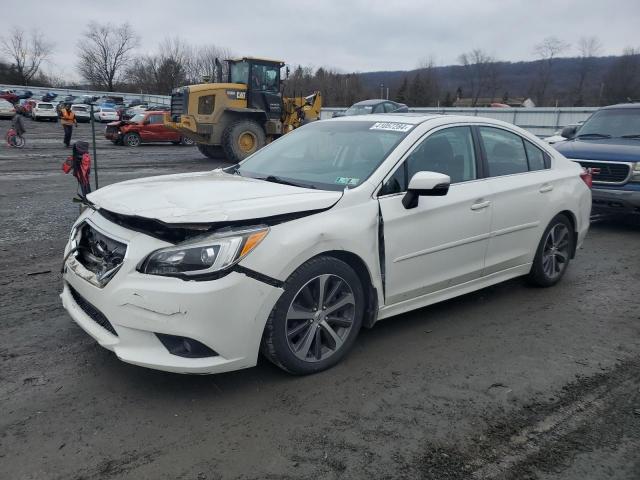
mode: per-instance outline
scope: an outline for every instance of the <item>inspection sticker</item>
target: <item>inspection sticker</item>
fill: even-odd
[[[407,132],[412,128],[412,124],[399,123],[391,122],[376,122],[372,127],[371,125],[370,130],[383,130],[390,131]]]
[[[337,177],[335,183],[339,185],[345,185],[354,186],[358,184],[360,179],[359,178],[343,177]]]

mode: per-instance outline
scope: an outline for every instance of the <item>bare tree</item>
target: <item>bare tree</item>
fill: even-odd
[[[40,69],[42,62],[48,58],[53,49],[53,45],[49,42],[37,31],[33,31],[28,36],[23,29],[19,27],[14,27],[7,36],[1,37],[0,44],[0,50],[10,59],[21,82],[26,86],[37,75]]]
[[[623,52],[622,56],[618,57],[609,69],[605,76],[603,85],[605,93],[605,98],[608,103],[617,103],[635,101],[640,100],[640,49],[630,48],[626,48]]]
[[[139,44],[139,39],[128,22],[118,26],[111,24],[100,24],[91,21],[84,36],[77,44],[79,58],[77,68],[82,77],[98,88],[103,88],[109,91],[113,91],[115,85],[121,78],[132,58],[133,51]]]
[[[208,79],[213,82],[218,75],[224,80],[228,73],[226,64],[223,60],[231,58],[233,54],[228,48],[218,46],[212,44],[190,49],[189,60],[187,68],[187,76],[192,83],[201,83],[204,79]],[[219,67],[216,63],[216,59],[221,63]]]
[[[476,106],[479,98],[484,93],[494,95],[498,87],[498,66],[494,58],[480,49],[475,49],[467,53],[464,53],[459,56],[459,61],[462,65],[464,69],[467,86],[467,88],[471,95],[471,106]]]
[[[534,47],[534,52],[540,59],[538,74],[535,87],[536,97],[536,104],[541,107],[545,101],[551,77],[552,68],[554,61],[560,54],[568,49],[570,45],[554,36],[544,38],[543,41]]]
[[[573,103],[574,106],[583,106],[585,102],[585,91],[589,82],[594,69],[594,59],[602,49],[602,45],[598,37],[594,36],[582,37],[579,41],[577,46],[580,56],[580,61],[574,94]]]

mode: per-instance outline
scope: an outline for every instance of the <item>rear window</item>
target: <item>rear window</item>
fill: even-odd
[[[81,107],[75,106],[71,108],[73,109],[72,110],[76,112],[86,112],[87,110],[87,108],[85,107]]]
[[[53,105],[51,104],[45,103],[47,104],[38,104],[37,107],[39,109],[53,109]]]
[[[104,112],[115,112],[115,110],[111,108],[102,108],[101,111]]]

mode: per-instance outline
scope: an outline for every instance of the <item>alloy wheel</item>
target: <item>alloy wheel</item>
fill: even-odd
[[[316,362],[324,360],[336,353],[342,346],[346,340],[353,326],[355,318],[355,297],[351,286],[342,278],[336,275],[324,274],[316,277],[307,282],[296,294],[288,309],[285,324],[287,344],[296,357],[307,362]]]
[[[550,229],[545,240],[542,258],[542,265],[545,275],[550,279],[554,279],[562,274],[568,263],[570,254],[570,235],[567,226],[559,222]]]

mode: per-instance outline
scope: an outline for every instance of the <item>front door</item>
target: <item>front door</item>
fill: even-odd
[[[379,195],[379,201],[383,223],[385,258],[385,304],[389,305],[408,300],[479,278],[482,274],[489,235],[492,209],[491,196],[485,181],[478,178],[478,165],[470,126],[442,128],[431,134],[419,143],[383,185]],[[452,182],[447,195],[439,197],[420,197],[417,208],[407,209],[401,203],[409,179],[416,171],[434,171],[449,175]]]
[[[248,107],[266,111],[268,119],[280,119],[282,115],[282,98],[279,86],[279,75],[280,67],[276,64],[260,64],[252,63],[251,68],[248,89]]]

